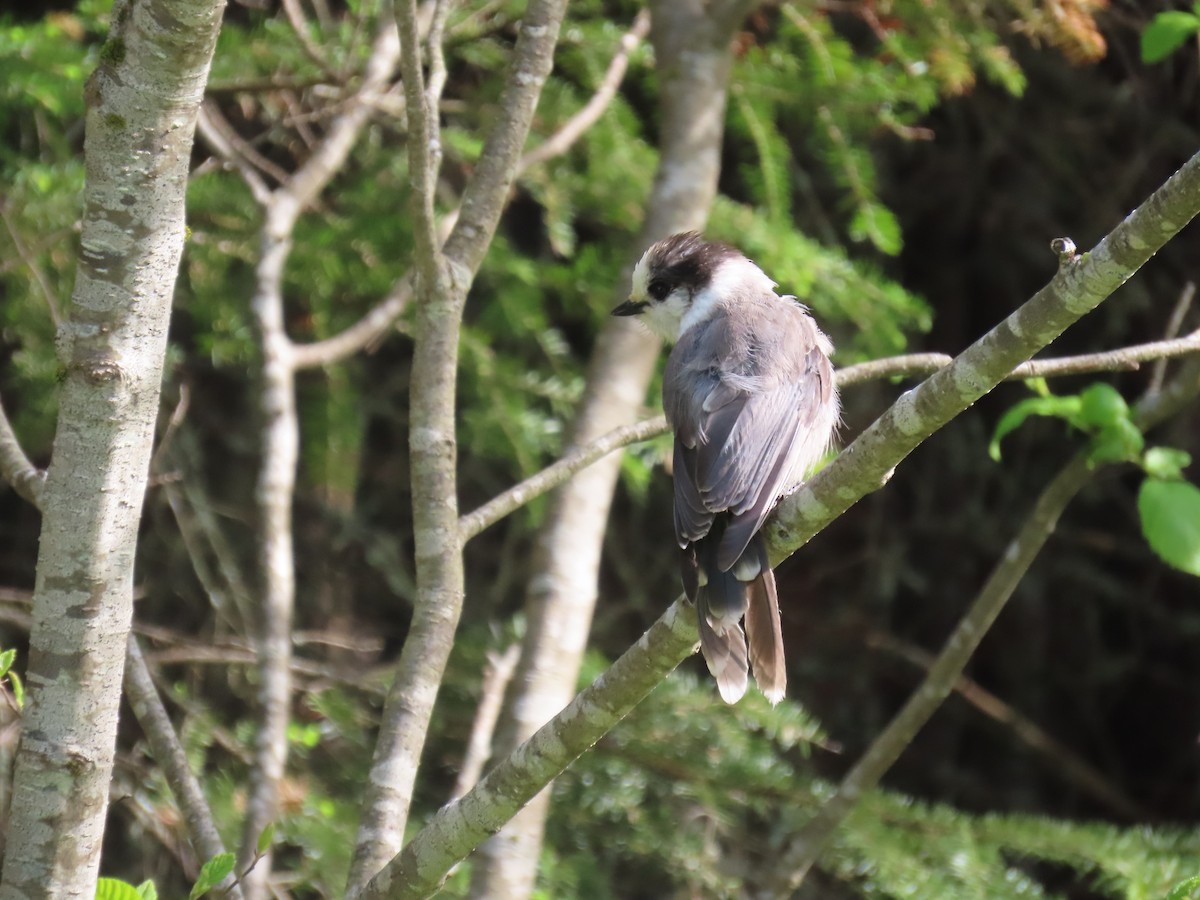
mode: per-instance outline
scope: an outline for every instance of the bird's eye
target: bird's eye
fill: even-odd
[[[663,301],[670,293],[670,287],[666,282],[659,280],[651,282],[647,289],[651,297],[656,301]]]

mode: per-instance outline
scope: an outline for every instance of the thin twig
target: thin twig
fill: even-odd
[[[202,860],[207,860],[225,851],[210,808],[199,783],[191,769],[187,756],[160,698],[136,637],[131,634],[128,640],[124,681],[125,693],[148,741],[153,755],[169,786],[186,824],[193,845]],[[241,897],[241,890],[226,879],[225,895],[236,900]]]
[[[304,54],[328,77],[336,81],[339,76],[335,69],[329,64],[328,60],[309,32],[309,24],[297,0],[281,0],[281,4],[290,25]]]
[[[255,201],[261,206],[265,206],[269,201],[271,190],[259,174],[260,169],[281,184],[287,180],[287,173],[260,154],[240,137],[220,112],[216,104],[207,100],[201,104],[197,125],[197,130],[201,138],[225,164],[233,168],[243,180]]]
[[[984,714],[1006,727],[1027,746],[1045,757],[1062,777],[1099,802],[1132,821],[1143,821],[1150,815],[1144,808],[1107,779],[1101,772],[1073,749],[1055,738],[1035,722],[965,674],[955,680],[951,688],[965,700]],[[920,647],[881,631],[873,631],[866,636],[867,645],[887,652],[927,672],[932,668],[935,657]]]
[[[32,464],[22,447],[0,402],[0,476],[11,485],[18,495],[40,509],[46,473]]]
[[[1179,334],[1185,317],[1190,308],[1196,292],[1196,282],[1189,281],[1185,285],[1174,307],[1163,334],[1163,338],[1168,340],[1173,339]],[[1148,388],[1149,393],[1156,393],[1161,389],[1165,379],[1167,363],[1167,358],[1163,357],[1155,362]]]
[[[460,519],[460,536],[464,543],[506,516],[568,480],[575,474],[610,453],[625,446],[659,436],[669,429],[665,417],[659,416],[616,429],[594,441],[572,450],[563,458],[507,490]],[[1142,361],[1181,356],[1200,352],[1200,330],[1184,338],[1141,344],[1112,351],[1027,362],[1014,369],[1004,380],[1022,380],[1034,377],[1051,377],[1136,369]],[[838,369],[836,373],[838,388],[844,388],[883,378],[936,372],[952,362],[952,357],[936,353],[921,353],[885,358]]]
[[[520,656],[521,644],[514,642],[500,655],[490,651],[481,681],[480,696],[463,760],[450,800],[457,800],[476,784],[491,753],[493,736],[506,690],[511,680]]]

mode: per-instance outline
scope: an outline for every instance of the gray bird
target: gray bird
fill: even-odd
[[[802,305],[775,292],[775,282],[734,247],[685,232],[659,241],[649,248],[634,269],[630,298],[612,311],[615,316],[635,316],[673,346],[664,372],[663,405],[674,432],[674,521],[677,541],[684,552],[681,568],[685,592],[697,609],[702,651],[724,701],[734,703],[745,694],[749,661],[760,689],[773,704],[785,695],[786,672],[775,581],[759,530],[777,500],[800,482],[828,450],[840,411],[827,339]],[[749,659],[741,621],[744,615],[749,639]]]

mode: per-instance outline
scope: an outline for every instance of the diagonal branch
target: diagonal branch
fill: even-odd
[[[799,492],[782,501],[768,527],[777,559],[796,550],[865,494],[878,488],[890,471],[935,430],[966,409],[1024,360],[1033,355],[1113,292],[1200,211],[1200,154],[1196,155],[1084,258],[1065,263],[1050,284],[945,368],[906,394]],[[695,649],[696,635],[690,608],[681,598],[598,680],[456,803],[444,806],[372,883],[365,897],[426,896],[440,883],[449,867],[490,834],[638,703],[648,690]]]
[[[43,470],[38,469],[26,456],[0,402],[0,477],[11,485],[18,495],[40,509],[46,474]]]
[[[186,824],[193,846],[203,861],[225,852],[225,847],[218,832],[209,806],[199,782],[191,769],[187,756],[162,702],[136,636],[129,634],[124,681],[125,693],[150,745],[151,751],[169,786]],[[234,900],[240,900],[243,892],[233,883],[233,877],[229,875],[223,883],[228,885],[223,894]]]
[[[1060,514],[1096,473],[1097,467],[1085,449],[1076,455],[1041,493],[1031,512],[981,590],[930,667],[922,683],[841,782],[837,791],[802,829],[779,860],[766,896],[785,898],[793,895],[835,832],[864,795],[875,786],[953,689],[968,661],[1053,532]],[[1140,428],[1148,428],[1178,411],[1200,391],[1200,367],[1194,365],[1167,390],[1139,406],[1134,418]]]

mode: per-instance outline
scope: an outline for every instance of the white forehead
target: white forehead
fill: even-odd
[[[638,298],[645,297],[648,289],[650,264],[649,259],[653,246],[644,253],[635,267],[631,281],[631,297]]]

